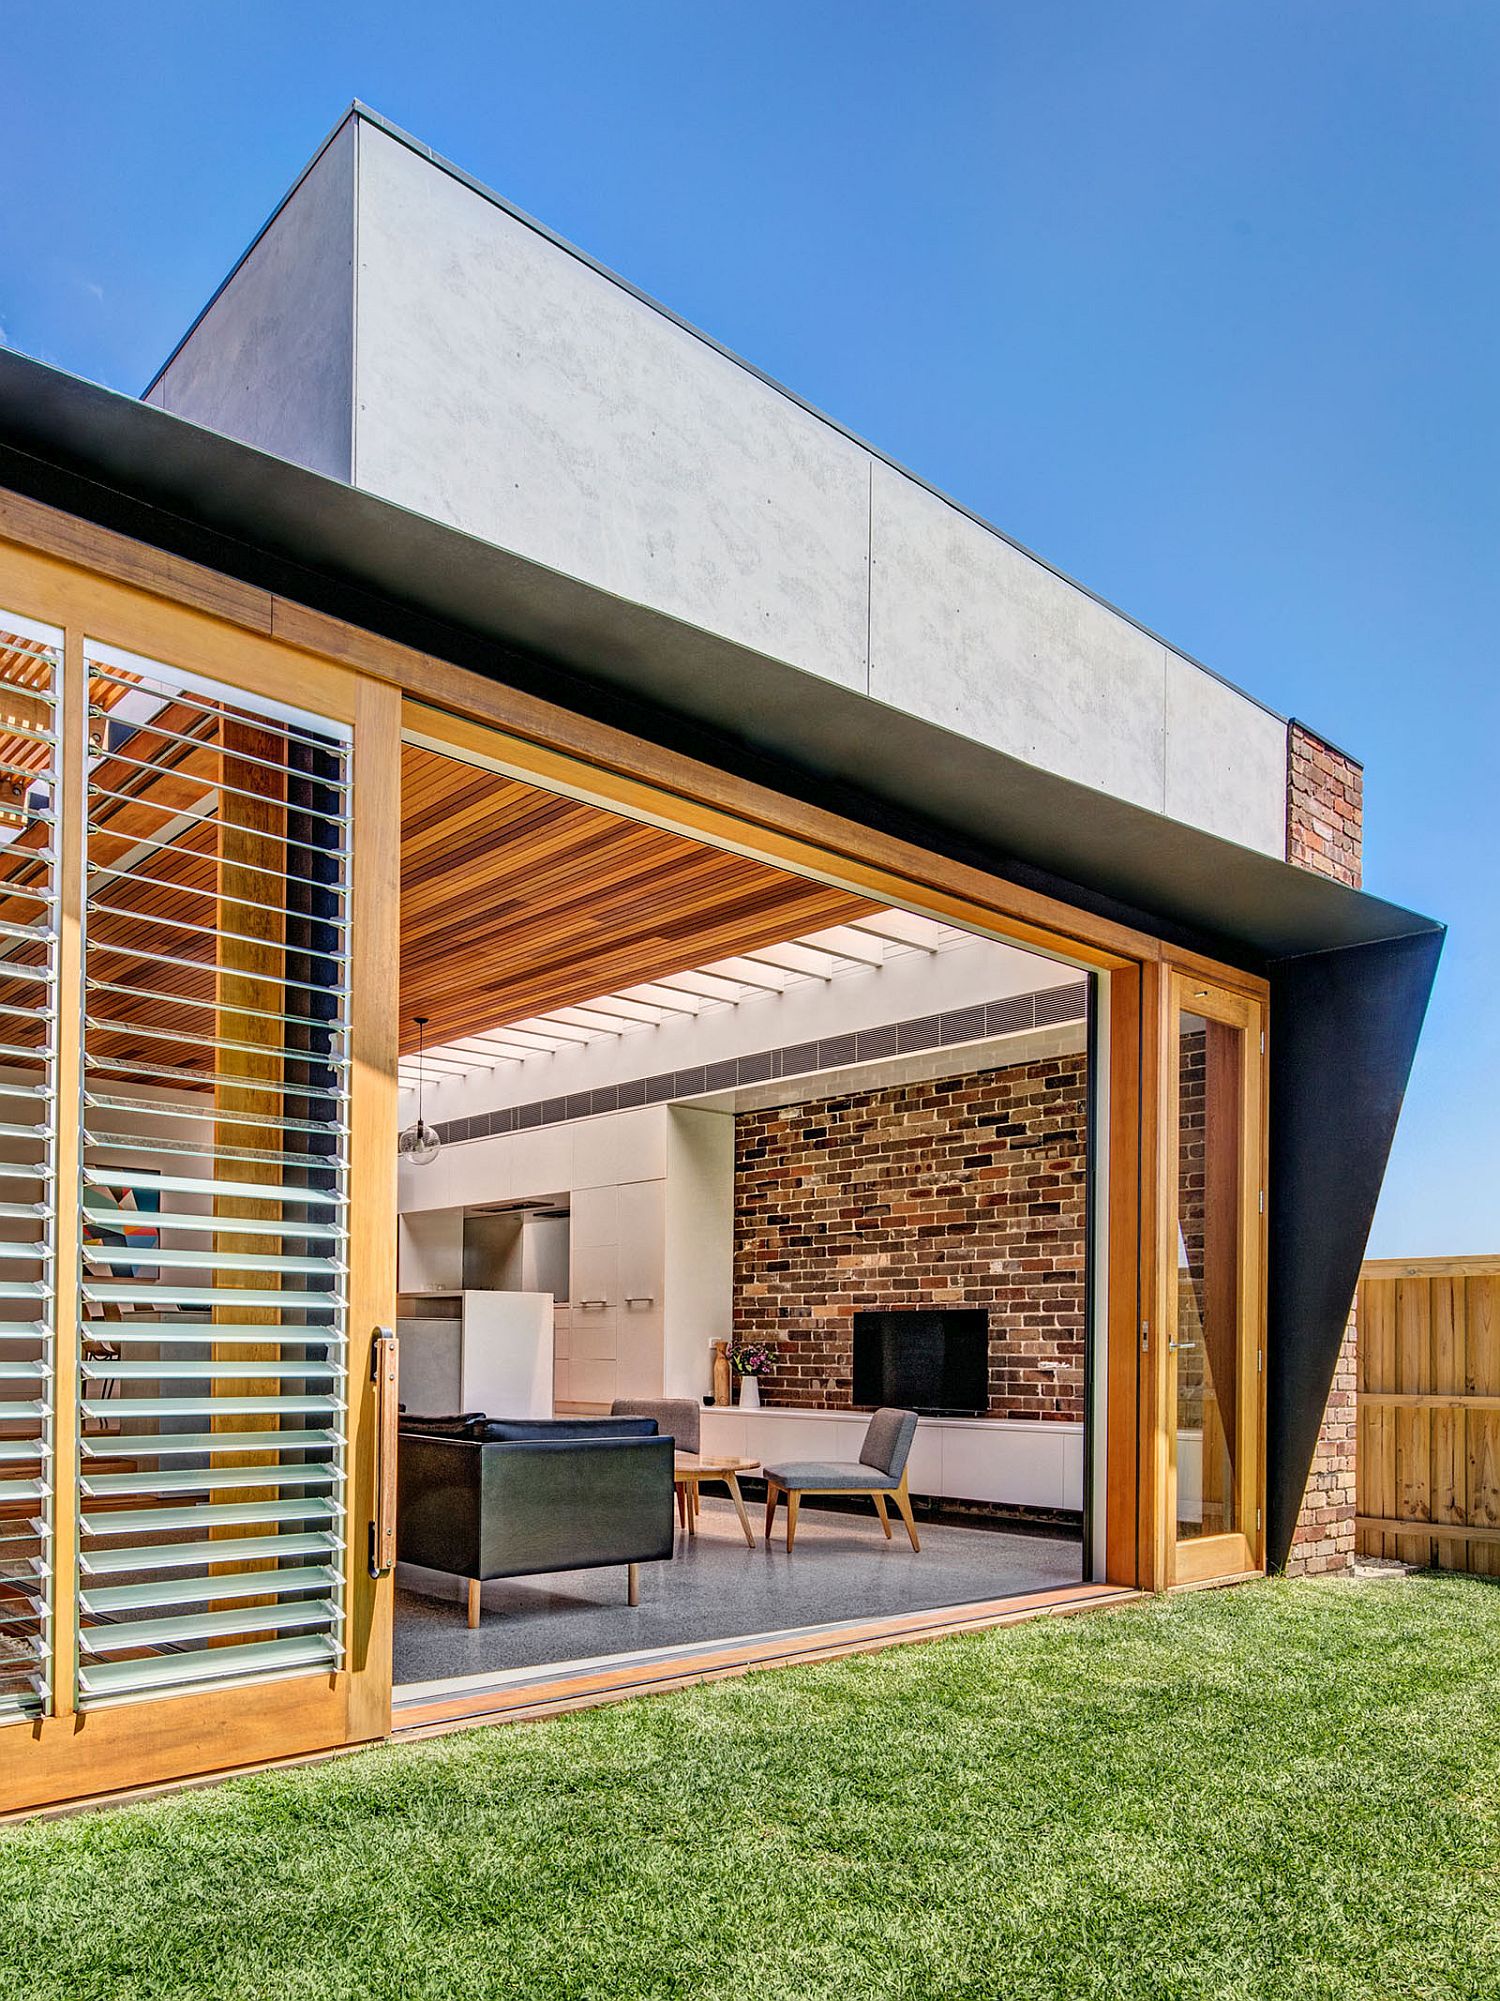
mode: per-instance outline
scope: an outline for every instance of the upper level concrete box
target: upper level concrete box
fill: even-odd
[[[147,400],[787,665],[1093,788],[1270,854],[1285,854],[1287,742],[1285,721],[1056,572],[372,114],[356,107],[337,128],[151,386]]]

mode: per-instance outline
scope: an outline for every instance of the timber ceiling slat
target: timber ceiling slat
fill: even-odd
[[[415,1048],[412,1014],[429,1014],[428,1045],[487,1031],[860,916],[882,906],[729,853],[408,745],[403,754],[401,975],[403,1050]]]
[[[403,1049],[414,1047],[413,1013],[430,1014],[429,1044],[487,1031],[858,917],[881,906],[739,856],[408,746],[403,753],[401,972]],[[95,914],[90,931],[93,975],[164,995],[158,1003],[91,992],[90,1013],[122,1024],[106,1046],[110,1055],[207,1067],[202,1050],[130,1033],[151,1028],[211,1032],[213,1013],[178,1003],[215,996],[209,941],[165,922],[215,923],[217,825],[213,818],[174,827],[172,818],[211,794],[220,754],[197,711],[172,708],[155,718],[165,727],[205,741],[177,744],[141,725],[127,742],[127,756],[158,767],[150,772],[107,756],[95,768],[99,783],[140,802],[98,801],[93,860],[130,865],[136,843],[172,833],[171,847],[149,850],[138,863],[156,882],[121,875],[100,896],[128,916]],[[43,844],[46,829],[33,825],[0,850],[0,917],[25,922],[36,910],[7,888],[36,870],[25,849]],[[23,992],[19,980],[0,984],[0,1001]],[[24,963],[31,950],[12,946],[11,963]],[[196,963],[169,965],[152,953]]]

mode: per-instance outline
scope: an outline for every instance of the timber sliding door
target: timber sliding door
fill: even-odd
[[[1170,982],[1169,1030],[1164,1065],[1166,1091],[1163,1273],[1167,1294],[1164,1402],[1168,1448],[1169,1581],[1179,1584],[1207,1582],[1256,1570],[1263,1566],[1264,1334],[1263,1015],[1257,1001],[1179,973]]]
[[[90,647],[82,1085],[82,1302],[79,1422],[79,1702],[303,1669],[336,1669],[344,1659],[348,1372],[350,736],[349,732]]]
[[[389,1704],[389,1538],[376,1529],[395,1471],[376,1464],[395,1372],[375,1333],[393,1287],[394,965],[395,849],[379,835],[363,882],[362,831],[389,807],[396,709],[318,662],[303,680],[245,674],[252,689],[75,634],[0,633],[0,693],[17,687],[2,749],[28,733],[14,832],[0,796],[0,1294],[0,1810],[323,1748],[384,1732]],[[31,1732],[4,1730],[7,1710],[37,1719]]]

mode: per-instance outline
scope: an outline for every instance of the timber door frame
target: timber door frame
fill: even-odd
[[[1158,1558],[1161,1580],[1169,1588],[1196,1586],[1263,1572],[1265,1566],[1266,1310],[1266,1165],[1267,1161],[1266,1008],[1261,998],[1227,988],[1196,972],[1173,970],[1163,979],[1158,1020],[1160,1102],[1157,1195],[1156,1281],[1158,1338],[1153,1387],[1157,1408],[1156,1459],[1160,1489]],[[1235,1093],[1234,1171],[1236,1190],[1234,1229],[1237,1392],[1235,1406],[1235,1527],[1226,1533],[1182,1539],[1176,1533],[1178,1462],[1177,1382],[1180,1300],[1178,1273],[1180,1077],[1177,1024],[1186,1013],[1237,1031],[1241,1055]]]
[[[57,1176],[59,1222],[56,1353],[53,1685],[45,1714],[0,1725],[0,1814],[335,1749],[390,1734],[393,1577],[371,1578],[367,1524],[376,1521],[380,1399],[371,1371],[376,1331],[395,1324],[396,991],[389,975],[398,948],[399,822],[389,807],[400,783],[400,699],[395,689],[340,665],[0,543],[0,606],[64,632],[60,947]],[[335,1671],[302,1672],[191,1692],[79,1705],[77,1689],[79,1292],[77,1281],[79,1136],[77,1119],[82,988],[80,943],[83,879],[85,641],[141,655],[167,668],[328,717],[352,730],[350,871],[349,1132],[350,1209],[343,1661]]]
[[[719,798],[697,797],[409,695],[402,704],[403,740],[620,814],[955,925],[978,935],[1062,960],[1095,980],[1105,1062],[1090,1069],[1089,1095],[1103,1113],[1095,1137],[1103,1161],[1088,1164],[1108,1191],[1090,1243],[1098,1311],[1094,1330],[1104,1348],[1085,1422],[1085,1453],[1093,1460],[1096,1429],[1103,1434],[1101,1477],[1085,1480],[1085,1498],[1103,1510],[1103,1536],[1094,1538],[1093,1561],[1098,1582],[1160,1590],[1170,1582],[1164,1543],[1165,1477],[1151,1448],[1156,1433],[1155,1391],[1149,1365],[1158,1345],[1144,1338],[1156,1256],[1154,1237],[1158,1073],[1144,1010],[1166,986],[1157,943],[923,852],[840,821],[843,837],[836,848],[738,812],[720,773]],[[1049,920],[1071,914],[1079,923],[1074,933]],[[1237,982],[1248,977],[1216,966],[1213,971]],[[1125,942],[1144,948],[1141,958],[1117,948]]]

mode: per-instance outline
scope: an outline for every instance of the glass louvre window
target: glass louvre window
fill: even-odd
[[[0,611],[0,1719],[37,1714],[47,1704],[55,1566],[52,1528],[55,1317],[54,1238],[56,1206],[55,1115],[57,1008],[57,757],[62,635]]]
[[[342,726],[116,651],[89,645],[81,1172],[79,1704],[334,1667],[342,1657],[345,1492],[348,1037],[347,989],[349,734]]]

